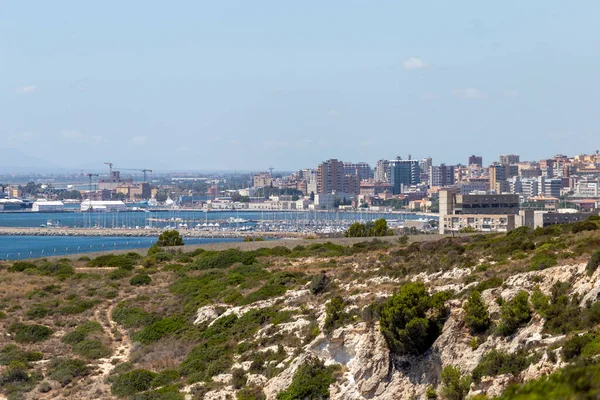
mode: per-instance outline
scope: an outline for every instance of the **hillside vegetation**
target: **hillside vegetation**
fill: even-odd
[[[143,400],[210,399],[386,399],[390,398],[445,399],[482,399],[597,398],[600,345],[600,224],[595,218],[585,222],[534,230],[520,228],[507,234],[475,235],[420,242],[371,239],[349,246],[331,243],[239,250],[210,251],[201,249],[187,252],[179,247],[161,247],[178,241],[157,243],[145,257],[138,254],[104,255],[91,260],[46,259],[0,263],[0,392],[9,399],[122,398]]]

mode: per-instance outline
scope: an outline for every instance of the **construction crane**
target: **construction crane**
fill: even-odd
[[[112,173],[113,163],[109,162],[104,162],[104,164],[109,166],[110,176],[112,176]]]
[[[92,184],[92,177],[98,177],[99,175],[100,174],[87,173],[86,175],[88,176],[89,180],[89,187],[88,200],[90,200],[91,202]]]
[[[152,173],[152,170],[150,169],[140,169],[122,168],[118,168],[119,170],[134,171],[138,171],[143,172],[144,178],[144,182],[147,182],[147,174],[148,172]]]

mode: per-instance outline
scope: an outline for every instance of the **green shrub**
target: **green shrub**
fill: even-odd
[[[127,269],[123,268],[119,268],[112,271],[108,274],[108,278],[112,280],[117,280],[128,277],[131,275],[131,271]]]
[[[110,349],[105,346],[100,340],[96,339],[86,339],[79,342],[73,346],[73,352],[85,358],[90,359],[98,359],[108,357],[111,353]]]
[[[531,313],[528,302],[528,295],[526,291],[521,291],[511,300],[502,303],[500,314],[500,319],[498,327],[498,334],[505,336],[509,336],[513,334],[522,326],[529,322],[531,317]]]
[[[591,276],[597,269],[600,264],[600,250],[598,250],[593,253],[588,262],[586,268],[587,273]]]
[[[247,381],[247,379],[246,374],[244,370],[240,368],[234,368],[236,369],[232,369],[232,385],[234,389],[239,389],[245,386]]]
[[[3,394],[7,394],[9,399],[19,399],[23,398],[23,394],[32,390],[35,386],[36,375],[28,373],[26,365],[20,362],[13,362],[0,373],[0,388]]]
[[[482,377],[487,376],[495,376],[503,374],[510,374],[516,376],[533,362],[533,358],[527,356],[526,351],[521,350],[511,354],[493,349],[482,358],[472,373],[472,377],[475,382],[480,382]]]
[[[175,370],[163,370],[157,374],[154,378],[152,382],[152,387],[159,387],[167,385],[179,379],[180,377],[179,371]]]
[[[25,314],[25,316],[29,319],[40,319],[45,317],[51,314],[51,310],[50,310],[44,306],[39,304],[31,307]]]
[[[130,284],[136,286],[148,285],[151,284],[152,280],[150,276],[146,274],[137,274],[130,279]]]
[[[136,264],[141,258],[139,254],[132,252],[127,253],[119,255],[109,254],[100,256],[88,262],[88,267],[104,267],[119,268],[129,270],[133,270]]]
[[[444,303],[448,296],[446,293],[440,293],[430,296],[422,282],[414,282],[403,285],[400,290],[387,300],[382,307],[380,321],[381,330],[391,351],[398,354],[421,354],[427,350],[439,335],[447,314],[447,310]]]
[[[537,270],[541,270],[557,265],[556,257],[552,254],[547,252],[540,252],[535,255],[532,259],[529,269],[533,271]]]
[[[585,231],[593,231],[598,229],[598,225],[589,219],[584,221],[579,221],[572,224],[572,233],[577,233]]]
[[[74,345],[86,339],[89,334],[96,333],[102,333],[103,329],[101,325],[97,322],[93,321],[89,321],[81,324],[71,332],[67,333],[61,340],[67,344]]]
[[[314,276],[311,281],[310,286],[310,290],[312,294],[318,294],[324,292],[329,282],[327,275],[324,272],[322,273]]]
[[[464,305],[465,315],[465,323],[473,333],[479,333],[484,332],[489,328],[491,321],[487,307],[484,301],[482,300],[480,292],[474,290]]]
[[[23,261],[15,261],[8,269],[9,272],[22,272],[28,269],[35,270],[37,270],[37,265],[31,262]]]
[[[52,379],[58,381],[63,387],[70,383],[76,378],[88,375],[90,372],[89,368],[85,362],[79,359],[59,358],[51,359],[48,366],[48,376]]]
[[[253,264],[256,260],[254,255],[249,252],[245,252],[235,249],[230,249],[222,251],[206,251],[202,252],[197,260],[193,263],[189,265],[189,269],[197,269],[201,270],[212,269],[225,269],[237,263],[241,263],[245,265]]]
[[[147,326],[141,331],[134,336],[134,339],[144,344],[149,344],[157,341],[167,336],[176,334],[182,331],[186,328],[186,320],[177,316],[168,317],[158,320]]]
[[[15,341],[22,343],[36,343],[44,341],[50,337],[54,333],[53,330],[46,326],[40,325],[29,325],[21,323],[14,323],[8,328],[9,332],[13,333]]]
[[[467,376],[463,376],[458,368],[451,366],[447,366],[442,370],[441,377],[442,386],[441,393],[444,399],[451,400],[464,400],[469,392],[470,384],[470,378]]]
[[[562,351],[562,355],[565,361],[570,362],[579,357],[593,357],[600,354],[600,336],[595,332],[590,332],[582,335],[576,335],[567,340],[563,345]]]
[[[157,374],[147,370],[139,369],[116,376],[111,386],[111,392],[113,395],[122,397],[131,396],[137,393],[152,389],[152,383]]]
[[[309,399],[324,399],[329,398],[329,386],[335,382],[333,374],[337,368],[332,366],[326,368],[320,360],[312,360],[300,366],[296,372],[290,386],[284,391],[277,394],[277,400],[284,400]]]
[[[248,387],[239,390],[236,395],[237,400],[266,400],[266,396],[261,388],[256,386]]]
[[[349,319],[349,314],[343,311],[346,305],[343,299],[339,296],[335,296],[326,305],[326,316],[324,326],[324,330],[328,335],[334,330],[339,327],[343,326]]]
[[[137,307],[130,307],[124,303],[120,303],[112,310],[112,319],[119,324],[127,328],[141,328],[149,325],[160,319],[160,317],[145,311]]]
[[[35,361],[43,360],[43,354],[39,352],[35,352],[27,351],[21,349],[17,346],[13,344],[9,344],[0,349],[0,365],[8,365],[14,362],[19,362],[28,365],[28,363]]]
[[[64,306],[59,309],[60,313],[64,315],[72,315],[79,314],[88,310],[100,303],[100,301],[92,299],[87,300],[76,297],[67,302]]]
[[[478,284],[473,290],[480,292],[480,293],[488,289],[498,287],[502,285],[503,281],[501,278],[497,277],[493,277],[483,281]]]
[[[156,243],[157,246],[165,247],[176,246],[184,246],[184,241],[180,234],[177,230],[167,230],[160,234]]]
[[[595,363],[586,365],[577,365],[567,366],[563,369],[559,370],[548,376],[543,376],[539,379],[522,384],[509,386],[501,396],[495,399],[502,400],[574,399],[590,400],[597,399],[600,392],[600,364]]]

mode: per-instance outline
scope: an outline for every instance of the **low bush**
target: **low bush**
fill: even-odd
[[[117,376],[114,380],[111,386],[111,393],[116,396],[125,397],[134,395],[137,393],[152,389],[152,383],[157,374],[147,370],[142,369],[138,369]]]
[[[528,301],[528,294],[524,291],[520,291],[512,300],[503,302],[500,313],[500,319],[497,331],[501,336],[509,336],[515,333],[522,326],[528,323],[531,318],[531,312]]]
[[[487,307],[484,301],[482,300],[480,292],[476,291],[473,291],[463,307],[465,312],[465,323],[470,329],[472,333],[480,333],[484,332],[489,328],[491,321]]]
[[[0,365],[8,365],[14,362],[19,362],[28,365],[30,362],[42,360],[43,358],[43,354],[39,352],[26,351],[13,344],[9,344],[0,349]]]
[[[326,316],[324,324],[324,330],[328,335],[334,330],[339,327],[343,326],[350,318],[349,314],[344,311],[346,305],[343,299],[339,296],[334,296],[326,305]]]
[[[74,345],[86,339],[90,334],[95,333],[102,333],[103,329],[101,325],[97,322],[93,321],[88,321],[80,325],[72,331],[68,333],[61,338],[62,342],[67,344]]]
[[[138,253],[130,252],[129,253],[118,255],[111,254],[105,255],[100,256],[88,262],[88,267],[105,267],[120,268],[128,270],[133,270],[137,261],[138,261],[142,258]]]
[[[329,279],[326,274],[323,272],[319,274],[314,276],[311,281],[310,286],[310,290],[312,294],[318,294],[324,292],[327,287],[329,283]]]
[[[521,400],[544,399],[596,399],[600,390],[600,364],[596,363],[591,364],[566,366],[564,369],[559,370],[548,376],[542,376],[541,378],[522,384],[509,386],[502,395],[495,398],[498,400]]]
[[[48,376],[52,379],[58,381],[63,387],[70,383],[76,378],[86,376],[90,373],[90,369],[84,361],[78,359],[60,358],[51,359],[48,365]]]
[[[391,351],[398,354],[421,354],[427,350],[439,335],[448,312],[444,303],[449,297],[448,293],[442,292],[430,296],[423,282],[412,282],[402,286],[399,291],[389,298],[383,305],[380,312],[380,324],[381,330]]]
[[[480,382],[482,377],[487,376],[495,376],[503,374],[510,374],[516,376],[531,364],[534,359],[533,357],[528,357],[526,351],[522,350],[511,354],[493,349],[482,358],[472,373],[472,377],[475,382]]]
[[[137,274],[130,279],[130,284],[134,286],[138,286],[149,285],[151,284],[152,280],[150,276],[146,274]]]
[[[246,387],[238,391],[236,395],[237,400],[266,400],[266,396],[262,388],[255,386]]]
[[[576,234],[577,233],[585,231],[593,231],[598,229],[598,225],[591,220],[587,220],[583,221],[579,221],[572,224],[572,233]]]
[[[444,399],[449,400],[464,400],[469,392],[471,382],[469,376],[463,376],[458,368],[451,366],[445,366],[441,373],[441,380],[442,384],[441,393]]]
[[[144,344],[150,344],[170,335],[174,335],[180,333],[186,328],[187,324],[184,318],[174,316],[172,317],[168,317],[158,320],[147,326],[135,335],[134,339]]]
[[[117,280],[122,279],[128,277],[132,274],[130,270],[125,268],[118,268],[108,273],[108,278],[112,280]]]
[[[335,382],[334,373],[338,368],[334,366],[325,367],[321,361],[317,360],[312,360],[300,366],[296,372],[290,386],[284,391],[277,394],[277,400],[284,400],[309,399],[324,399],[329,398],[329,386]]]
[[[593,253],[588,262],[586,268],[587,274],[591,276],[598,268],[600,265],[600,250],[598,250]]]
[[[53,330],[46,326],[33,324],[31,325],[20,323],[15,323],[10,325],[8,331],[14,334],[14,338],[16,342],[23,343],[36,343],[41,342],[46,340],[54,333]]]
[[[565,361],[570,362],[579,357],[593,357],[600,354],[600,335],[595,332],[591,332],[581,335],[575,335],[569,339],[563,344],[562,355]]]
[[[107,357],[111,354],[111,350],[104,345],[100,340],[96,339],[86,339],[78,343],[73,346],[73,352],[85,358],[90,359],[98,359]]]
[[[502,285],[503,281],[501,278],[497,277],[493,277],[478,283],[473,290],[476,291],[480,292],[480,293],[488,289],[494,288],[498,287]]]
[[[129,306],[124,303],[120,303],[112,310],[112,319],[119,324],[127,328],[141,328],[149,325],[160,319],[160,317],[136,307]]]
[[[201,270],[212,269],[225,269],[237,263],[241,263],[245,265],[253,264],[256,260],[254,255],[249,252],[245,252],[235,249],[230,249],[222,251],[205,251],[200,254],[198,259],[193,263],[189,265],[189,269],[197,269]]]
[[[542,252],[535,254],[533,258],[532,257],[531,262],[529,269],[532,271],[541,270],[557,265],[557,261],[556,257],[552,253],[546,252]]]

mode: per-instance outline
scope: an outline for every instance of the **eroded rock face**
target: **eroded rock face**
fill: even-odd
[[[318,358],[328,365],[337,364],[341,366],[341,377],[330,389],[331,398],[342,400],[425,398],[425,391],[429,385],[437,386],[440,382],[441,371],[444,366],[452,365],[460,369],[463,374],[470,375],[483,356],[493,349],[511,353],[524,348],[536,347],[541,350],[561,340],[564,336],[542,334],[544,320],[535,313],[530,323],[508,338],[489,334],[474,350],[471,345],[472,337],[464,324],[464,313],[460,299],[447,302],[450,312],[442,332],[428,352],[418,357],[395,357],[391,355],[378,324],[357,323],[338,328],[329,336],[322,334],[303,347],[299,355],[291,356],[285,369],[274,378],[268,379],[261,375],[249,375],[248,381],[264,388],[267,399],[276,399],[277,393],[286,389],[290,385],[299,366],[313,358]],[[495,300],[499,295],[508,300],[521,290],[531,292],[536,285],[548,295],[553,285],[559,281],[572,283],[572,294],[577,293],[583,298],[582,305],[589,300],[595,301],[600,291],[599,270],[591,277],[586,274],[584,263],[550,268],[545,270],[517,274],[506,280],[503,286],[483,291],[482,296],[491,314],[496,314],[501,310]],[[472,385],[470,395],[481,394],[497,397],[512,381],[536,379],[564,366],[561,362],[553,363],[545,352],[538,361],[523,371],[518,378],[507,375],[484,377],[480,383]],[[436,292],[448,287],[464,288],[463,279],[469,270],[457,270],[420,276],[421,279],[438,284],[429,290]],[[308,321],[299,316],[294,321],[281,325],[280,329],[288,333],[306,326]],[[317,320],[322,329],[325,317],[325,308],[323,304],[310,304],[317,314]],[[289,306],[306,294],[302,290],[280,298]],[[237,314],[255,307],[263,307],[263,303],[229,311]],[[389,297],[390,293],[381,293],[381,298]],[[264,335],[263,330],[256,335]]]

